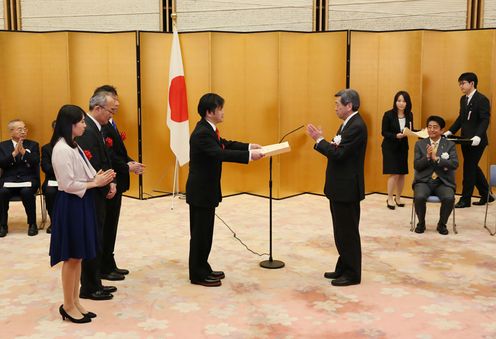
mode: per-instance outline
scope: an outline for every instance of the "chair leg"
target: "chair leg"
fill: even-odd
[[[458,234],[458,232],[456,228],[456,214],[455,201],[453,204],[453,230],[454,234]]]
[[[410,222],[411,226],[410,231],[413,232],[415,227],[415,221],[416,217],[415,212],[415,206],[414,201],[412,201],[412,205],[411,218]]]

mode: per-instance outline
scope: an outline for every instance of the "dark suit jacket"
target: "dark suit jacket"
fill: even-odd
[[[222,139],[218,140],[217,135],[210,124],[205,119],[201,119],[197,124],[190,138],[190,153],[189,174],[186,186],[186,195],[188,204],[201,207],[216,207],[222,199],[221,182],[222,162],[249,163],[249,155],[248,146],[250,144]]]
[[[337,202],[350,202],[363,200],[365,196],[364,171],[364,163],[367,140],[367,128],[363,120],[359,114],[355,114],[346,124],[343,131],[336,133],[341,135],[341,143],[337,146],[323,139],[313,147],[322,154],[328,158],[326,173],[326,180],[324,190],[325,195],[330,199]]]
[[[403,153],[407,151],[409,147],[408,144],[408,138],[397,139],[396,135],[401,132],[397,114],[391,110],[385,112],[382,121],[382,135],[384,138],[382,144],[382,148],[390,150],[394,152]],[[405,127],[408,127],[409,129],[413,129],[413,113],[408,113],[410,114],[405,113]]]
[[[86,128],[83,135],[76,138],[77,144],[85,151],[89,151],[91,155],[89,160],[94,169],[98,172],[100,170],[107,170],[112,168],[109,154],[107,148],[104,143],[103,136],[98,129],[97,125],[94,122],[86,113],[85,115]],[[106,196],[111,186],[107,185],[96,189],[102,194],[100,195]]]
[[[430,145],[430,137],[417,141],[415,146],[414,163],[414,177],[413,186],[419,182],[428,183],[434,170],[444,185],[455,189],[456,184],[455,177],[455,171],[458,166],[458,159],[455,144],[451,141],[444,138],[440,139],[436,154],[440,159],[439,163],[427,159],[427,145]],[[449,155],[448,159],[443,159],[443,153]]]
[[[46,188],[49,180],[56,180],[51,160],[53,148],[51,144],[49,143],[41,147],[41,168],[45,174],[45,178],[42,187],[42,188],[44,192]]]
[[[39,171],[40,155],[39,144],[34,141],[26,139],[22,142],[26,151],[25,156],[17,155],[15,159],[12,155],[14,148],[12,141],[10,139],[0,143],[0,167],[2,170],[2,174],[0,178],[0,187],[3,187],[4,182],[20,182],[31,181],[32,187],[35,191],[39,188],[40,182]]]
[[[486,146],[488,142],[486,131],[489,125],[490,113],[490,104],[488,99],[481,93],[477,90],[474,94],[467,107],[465,104],[465,95],[460,98],[460,110],[459,115],[454,123],[449,129],[454,135],[461,127],[461,137],[469,139],[475,136],[477,136],[481,138],[480,146]]]
[[[117,192],[122,193],[128,190],[130,185],[130,178],[128,162],[133,161],[128,155],[127,151],[119,133],[110,122],[102,127],[104,137],[112,139],[112,146],[106,145],[109,151],[111,159],[112,167],[116,173]]]

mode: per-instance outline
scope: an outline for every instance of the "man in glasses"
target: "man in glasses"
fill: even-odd
[[[11,139],[0,143],[0,167],[1,171],[0,182],[0,237],[5,237],[8,232],[8,212],[10,198],[18,195],[21,199],[27,215],[28,231],[28,236],[33,236],[38,234],[38,228],[36,224],[36,202],[35,195],[40,185],[39,170],[40,157],[39,144],[34,141],[26,139],[28,131],[24,122],[19,119],[14,119],[8,123],[8,128],[11,135]]]
[[[479,201],[472,204],[477,205],[484,205],[488,202],[494,201],[494,199],[489,193],[489,186],[484,174],[478,164],[483,154],[485,148],[488,144],[488,140],[486,131],[489,125],[490,115],[490,104],[488,98],[477,90],[478,79],[475,73],[467,72],[460,75],[458,82],[463,95],[460,99],[460,109],[458,118],[444,135],[447,136],[454,134],[461,128],[461,137],[465,139],[471,139],[471,144],[462,144],[463,164],[463,181],[462,196],[455,206],[457,208],[471,207],[471,199],[475,185],[478,190],[481,197]]]

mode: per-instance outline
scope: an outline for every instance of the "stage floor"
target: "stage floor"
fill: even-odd
[[[171,197],[146,200],[124,199],[116,249],[117,264],[132,271],[124,281],[103,283],[119,287],[112,301],[82,301],[86,308],[99,315],[92,323],[80,325],[62,321],[58,313],[62,298],[60,264],[50,269],[48,253],[50,237],[42,230],[38,236],[28,237],[22,203],[11,203],[9,234],[0,240],[0,337],[47,338],[65,337],[98,338],[373,338],[496,338],[496,237],[491,237],[483,227],[484,207],[475,206],[455,211],[459,234],[453,234],[450,220],[448,236],[442,236],[435,231],[440,204],[428,204],[427,231],[421,235],[410,232],[411,199],[405,199],[406,207],[387,210],[385,195],[371,194],[362,203],[361,232],[363,259],[362,285],[334,288],[322,273],[333,270],[337,255],[333,239],[328,199],[314,195],[304,195],[273,202],[273,259],[285,261],[283,269],[269,270],[260,267],[259,262],[268,258],[250,252],[234,238],[231,231],[217,218],[210,262],[214,270],[223,270],[226,274],[222,287],[210,288],[190,284],[188,278],[189,216],[186,201],[177,199],[171,211]],[[224,199],[216,212],[251,249],[259,253],[268,252],[268,199],[248,195],[239,195]],[[490,206],[490,225],[495,226],[496,204]]]

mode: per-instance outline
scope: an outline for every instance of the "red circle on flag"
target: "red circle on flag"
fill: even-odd
[[[183,122],[188,120],[188,116],[187,99],[185,81],[184,76],[178,76],[173,78],[170,85],[169,94],[169,104],[171,111],[171,120],[175,122]]]

